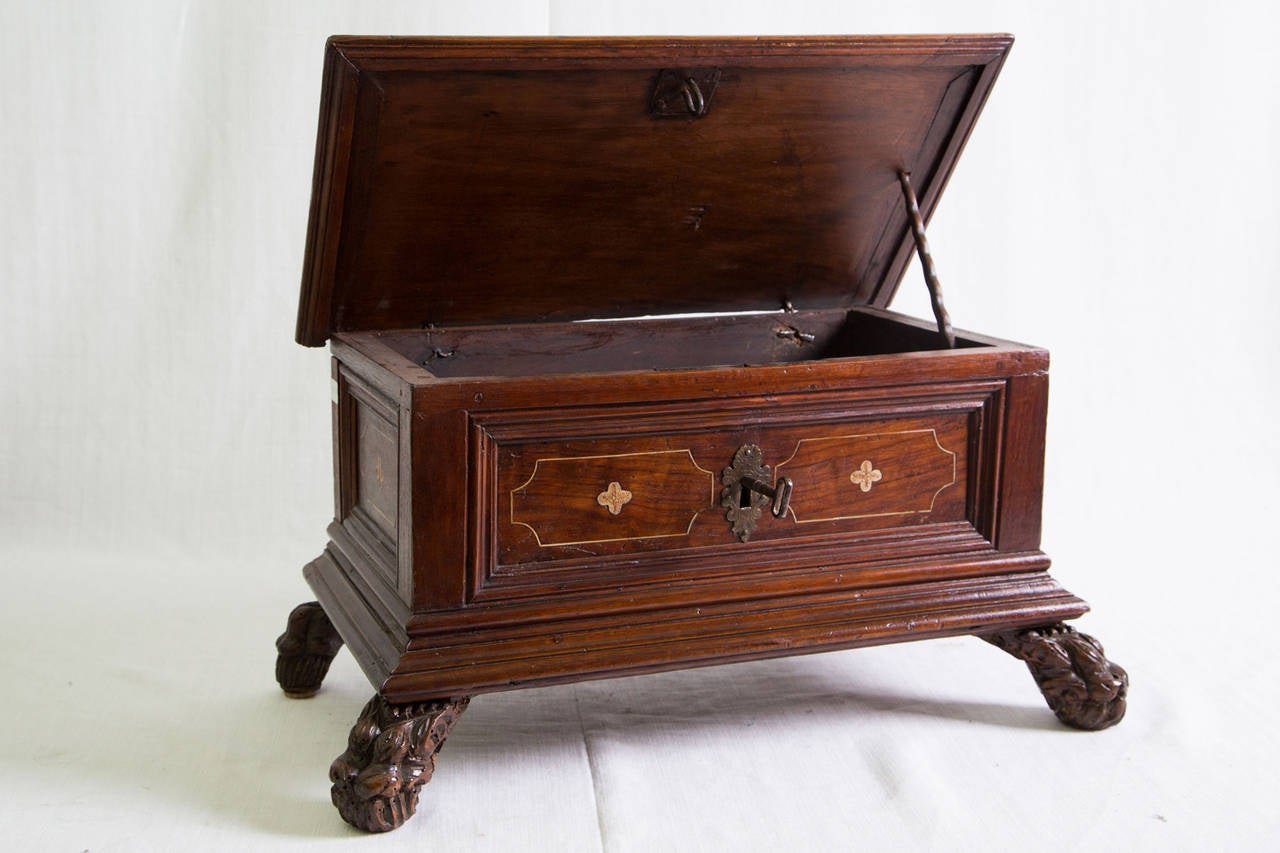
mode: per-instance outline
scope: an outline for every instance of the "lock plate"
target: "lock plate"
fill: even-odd
[[[774,484],[770,467],[764,464],[762,451],[757,445],[744,445],[737,450],[731,464],[723,470],[720,504],[726,511],[725,516],[730,523],[732,532],[743,542],[748,541],[758,522],[762,510],[772,504],[772,515],[782,517],[787,514],[793,486],[790,478],[781,478]]]

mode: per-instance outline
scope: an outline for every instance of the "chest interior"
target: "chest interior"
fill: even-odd
[[[401,356],[439,378],[536,376],[541,375],[650,371],[784,364],[943,351],[950,349],[932,325],[910,317],[868,309],[806,311],[778,311],[728,315],[632,318],[590,322],[569,322],[492,326],[468,326],[389,331],[373,335]],[[955,338],[955,348],[964,349],[996,345],[990,338],[962,332]]]

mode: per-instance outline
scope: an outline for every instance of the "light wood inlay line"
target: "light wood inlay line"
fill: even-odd
[[[804,445],[915,435],[929,436],[938,450],[950,458],[951,477],[949,481],[941,483],[930,497],[928,506],[898,510],[844,513],[829,516],[800,518],[796,511],[796,497],[787,512],[797,524],[866,518],[926,514],[932,512],[939,494],[957,483],[957,454],[941,445],[936,429],[926,429],[816,437],[799,439],[791,456],[774,466],[775,481],[781,474],[781,469],[794,461]],[[883,472],[875,467],[870,460],[864,459],[861,466],[850,475],[850,481],[858,485],[862,493],[870,492],[873,483],[883,480]],[[865,484],[859,481],[865,473]],[[797,483],[797,489],[803,484]]]
[[[624,453],[566,457],[543,457],[535,460],[533,470],[528,479],[509,492],[509,516],[511,524],[529,529],[539,547],[550,547],[587,545],[614,542],[687,536],[701,513],[715,504],[717,493],[717,481],[714,473],[699,466],[688,448],[676,450],[644,451]],[[538,478],[541,467],[546,463],[569,462],[649,456],[667,456],[680,455],[686,456],[692,469],[708,479],[708,497],[706,505],[696,508],[692,513],[685,528],[678,532],[647,532],[641,535],[629,536],[616,536],[593,539],[576,539],[571,541],[545,540],[542,534],[535,526],[517,518],[516,496],[530,486]],[[633,492],[622,488],[620,482],[612,481],[606,491],[596,496],[596,503],[609,509],[612,515],[619,515],[623,506],[635,497]],[[618,488],[618,512],[614,511],[603,499],[613,500],[608,494],[615,484]]]

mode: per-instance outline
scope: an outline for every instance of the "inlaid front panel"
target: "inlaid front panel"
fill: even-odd
[[[774,474],[804,486],[795,490],[789,505],[789,513],[798,524],[897,515],[930,514],[942,492],[956,485],[959,453],[940,444],[937,428],[914,430],[858,433],[799,439],[791,456],[775,465]]]
[[[742,546],[726,512],[751,503],[738,477],[730,487],[723,473],[741,445],[758,446],[769,475],[754,482],[761,491],[774,490],[783,476],[793,483],[789,505],[775,517],[763,500],[751,527],[750,542],[836,531],[856,531],[964,519],[966,486],[963,481],[969,442],[968,415],[950,414],[922,420],[917,418],[817,425],[781,425],[765,430],[724,429],[700,433],[531,444],[499,450],[500,505],[496,507],[499,560],[505,564],[711,545]]]
[[[537,457],[529,479],[510,492],[510,524],[528,528],[539,547],[594,544],[686,536],[700,512],[712,504],[716,488],[715,475],[696,463],[688,449],[577,456]]]
[[[692,571],[715,565],[753,571],[783,564],[792,557],[789,543],[845,549],[853,560],[874,560],[879,552],[866,539],[900,530],[918,531],[921,549],[954,547],[959,535],[973,546],[986,540],[993,478],[987,424],[999,422],[990,408],[998,402],[998,385],[942,397],[935,408],[918,402],[899,414],[887,405],[843,406],[835,411],[776,407],[737,413],[708,408],[682,417],[607,411],[576,420],[505,422],[496,418],[477,424],[478,464],[485,483],[478,492],[477,582],[482,586],[500,577],[571,569],[585,577],[608,578],[615,571],[641,571],[629,556],[669,551],[668,564]],[[725,474],[741,448],[758,447],[761,470]],[[648,557],[643,565],[650,573],[663,571]],[[784,479],[791,482],[790,492],[779,488]]]

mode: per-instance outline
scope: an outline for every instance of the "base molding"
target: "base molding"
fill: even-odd
[[[360,630],[360,610],[369,606],[331,549],[307,566],[306,577],[321,600],[295,607],[277,644],[277,678],[288,694],[302,697],[317,691],[329,662],[345,640],[372,678],[394,660],[395,670],[364,708],[350,732],[347,748],[330,766],[331,799],[346,822],[371,833],[395,830],[415,814],[420,790],[433,776],[437,754],[473,694],[536,685],[973,633],[1026,662],[1051,709],[1068,726],[1098,730],[1118,723],[1125,713],[1128,678],[1124,670],[1106,659],[1099,642],[1057,621],[1085,613],[1088,605],[1062,588],[1043,571],[811,595],[645,611],[621,626],[614,614],[532,625],[509,625],[436,637],[436,646],[417,636],[397,658],[394,630],[372,635]]]
[[[1075,618],[1087,611],[1087,604],[1058,585],[1046,572],[1022,575],[979,578],[767,600],[675,608],[634,614],[623,623],[616,617],[581,618],[530,626],[504,626],[433,637],[412,636],[409,650],[381,688],[394,701],[492,691],[817,652],[954,635],[978,634]]]
[[[1057,623],[1083,615],[1089,607],[1048,575],[1048,559],[1037,552],[991,558],[989,566],[969,555],[951,564],[937,563],[939,579],[859,587],[854,573],[816,573],[781,595],[773,578],[761,577],[759,595],[727,600],[711,587],[703,604],[691,595],[669,596],[668,591],[634,592],[624,601],[568,594],[538,604],[474,605],[439,613],[411,614],[406,605],[389,608],[383,591],[372,587],[358,552],[335,524],[327,550],[303,571],[325,612],[370,680],[387,701],[405,703],[558,683],[965,634],[990,635],[1023,627]],[[960,567],[968,576],[953,576]]]

